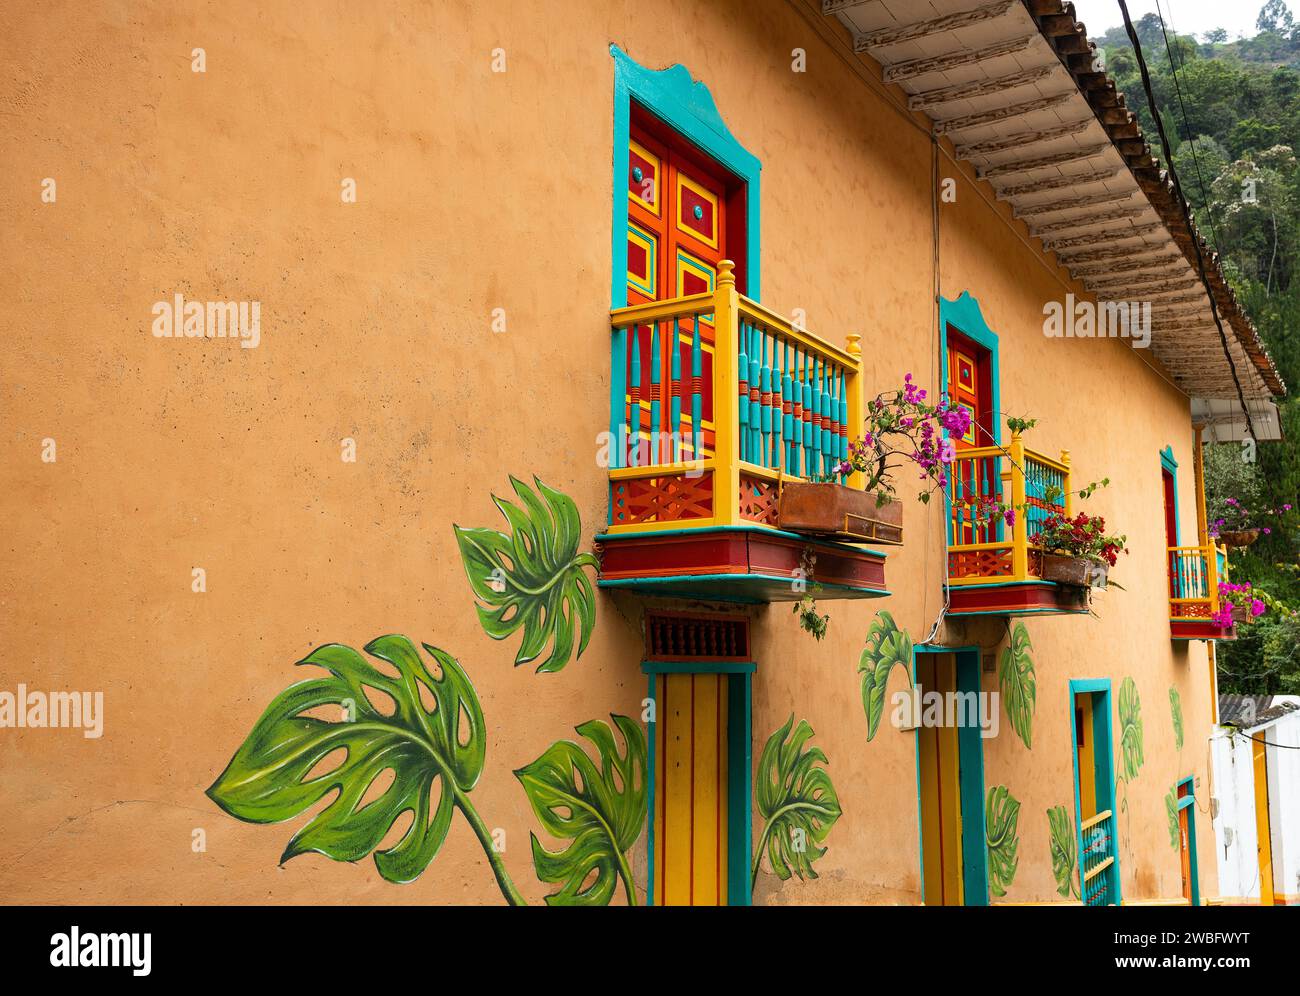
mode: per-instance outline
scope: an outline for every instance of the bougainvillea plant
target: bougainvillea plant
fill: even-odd
[[[868,405],[863,437],[849,442],[849,459],[834,467],[836,475],[858,472],[867,475],[864,490],[874,493],[881,505],[896,499],[893,473],[909,466],[917,469],[922,485],[917,498],[926,504],[934,492],[946,488],[948,481],[947,469],[956,457],[955,439],[962,438],[970,430],[971,416],[966,408],[951,405],[945,395],[936,405],[927,402],[927,392],[913,383],[912,374],[907,373],[902,388],[894,392],[882,392]]]
[[[1239,606],[1245,613],[1245,622],[1253,622],[1267,611],[1266,603],[1253,590],[1250,582],[1237,583],[1221,582],[1219,586],[1220,608],[1218,612],[1212,615],[1212,623],[1221,628],[1230,628],[1234,623],[1234,612]]]
[[[1209,535],[1217,540],[1223,532],[1237,532],[1258,529],[1265,535],[1271,534],[1272,527],[1261,524],[1264,519],[1277,519],[1292,511],[1292,504],[1287,503],[1275,508],[1252,512],[1244,502],[1234,497],[1224,498],[1223,514],[1214,520],[1208,528]]]
[[[1030,541],[1045,553],[1084,558],[1114,566],[1119,552],[1128,553],[1125,535],[1107,535],[1104,517],[1080,513],[1070,518],[1058,513],[1052,513],[1043,520],[1040,530],[1030,536]]]

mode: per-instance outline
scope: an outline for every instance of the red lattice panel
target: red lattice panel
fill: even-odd
[[[712,475],[707,473],[697,477],[680,475],[622,480],[611,483],[613,517],[613,525],[622,525],[651,522],[672,522],[713,517],[713,490]]]
[[[1170,615],[1174,618],[1198,618],[1209,619],[1212,614],[1209,600],[1204,601],[1184,602],[1170,602]]]
[[[1007,547],[990,550],[950,551],[948,555],[948,572],[950,578],[979,577],[1003,577],[1012,576],[1011,549]]]
[[[646,632],[647,660],[749,660],[749,627],[747,618],[738,616],[707,616],[691,614],[675,614],[651,613],[646,616]]]
[[[778,484],[767,479],[741,473],[739,480],[739,515],[741,519],[776,526],[778,518]]]

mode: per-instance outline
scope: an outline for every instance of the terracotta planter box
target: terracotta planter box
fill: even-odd
[[[1261,531],[1257,528],[1242,530],[1225,530],[1220,532],[1219,539],[1227,546],[1237,548],[1247,547],[1253,544],[1259,537]]]
[[[1085,588],[1092,587],[1105,587],[1108,574],[1109,565],[1081,557],[1073,557],[1050,554],[1043,554],[1040,577],[1044,580],[1070,586]]]
[[[852,542],[870,542],[882,545],[900,545],[902,541],[902,503],[896,500],[880,506],[874,494],[837,484],[788,481],[782,483],[778,513],[778,527],[788,531],[836,538]]]
[[[1233,625],[1241,625],[1249,622],[1251,618],[1248,605],[1234,603],[1231,615],[1232,619]]]

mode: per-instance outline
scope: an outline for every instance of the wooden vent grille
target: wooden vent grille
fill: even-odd
[[[721,616],[649,614],[647,618],[647,660],[671,660],[750,661],[748,618],[734,616]]]

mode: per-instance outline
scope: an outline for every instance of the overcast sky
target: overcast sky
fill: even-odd
[[[1241,35],[1249,37],[1257,33],[1254,23],[1265,0],[1160,0],[1159,6],[1167,25],[1172,25],[1179,33],[1200,35],[1219,26],[1226,29],[1231,40]],[[1095,38],[1110,28],[1124,25],[1117,0],[1074,0],[1077,18],[1086,25],[1090,37]],[[1156,12],[1156,0],[1127,0],[1130,15],[1135,24],[1143,14]],[[1288,0],[1293,14],[1300,10],[1300,1]]]

